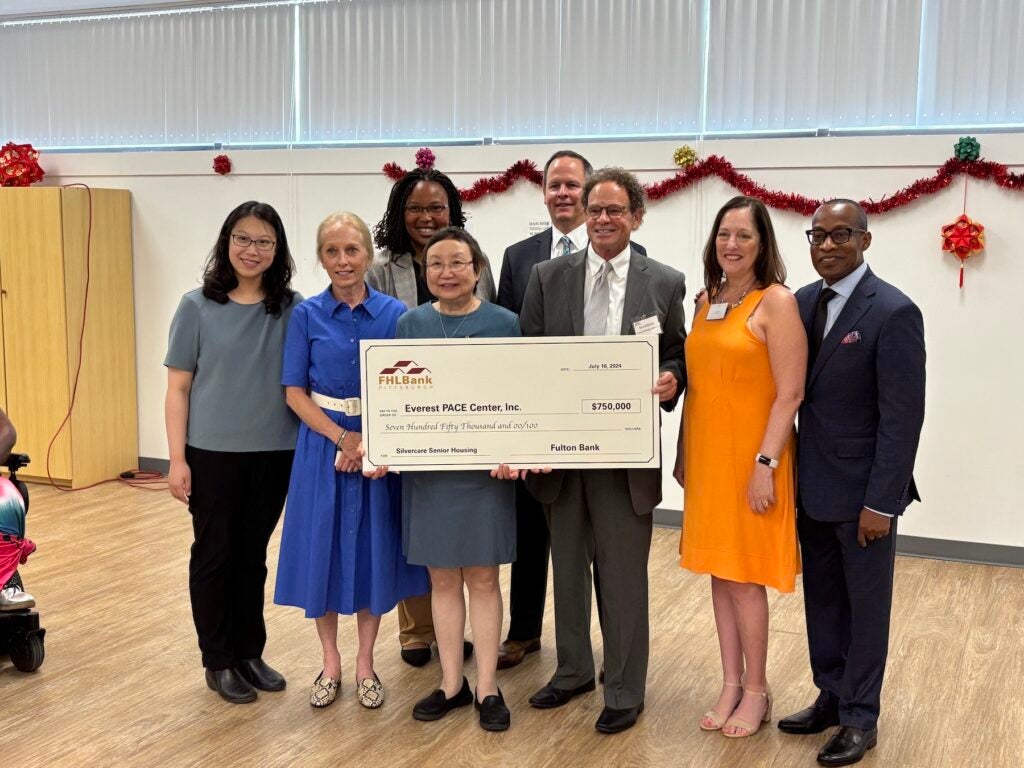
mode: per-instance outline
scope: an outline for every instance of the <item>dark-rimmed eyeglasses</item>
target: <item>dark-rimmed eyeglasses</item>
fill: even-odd
[[[263,238],[256,239],[244,234],[232,234],[231,237],[233,243],[237,246],[244,249],[254,244],[258,252],[267,252],[273,250],[276,245],[276,241],[271,239]]]
[[[418,216],[427,213],[432,216],[437,216],[443,213],[449,207],[445,204],[436,203],[426,206],[412,205],[408,205],[403,209],[407,215]]]
[[[618,220],[627,213],[630,209],[619,205],[601,206],[594,205],[586,207],[586,214],[588,218],[596,220],[600,218],[603,213],[607,214],[608,218],[614,220]]]
[[[845,227],[839,227],[830,231],[826,231],[821,229],[814,229],[806,230],[806,234],[808,241],[811,245],[822,245],[826,239],[831,239],[834,244],[839,245],[847,243],[854,232],[865,233],[865,229]]]

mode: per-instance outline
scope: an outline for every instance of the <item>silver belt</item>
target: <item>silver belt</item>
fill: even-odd
[[[344,414],[351,417],[361,415],[361,401],[359,397],[341,398],[335,398],[311,391],[310,396],[314,403],[323,408]]]

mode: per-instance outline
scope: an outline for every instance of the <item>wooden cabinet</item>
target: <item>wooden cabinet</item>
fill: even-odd
[[[49,475],[61,485],[79,487],[114,477],[138,463],[138,435],[130,203],[129,191],[94,189],[88,190],[77,188],[0,188],[0,406],[7,412],[18,432],[17,451],[30,454],[32,462],[24,473],[27,479],[47,477],[47,449],[74,402],[72,413],[50,450]],[[87,250],[91,222],[91,247]]]

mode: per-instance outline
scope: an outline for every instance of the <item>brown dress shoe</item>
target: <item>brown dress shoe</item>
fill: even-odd
[[[499,649],[497,665],[497,669],[505,669],[517,666],[523,661],[526,654],[535,652],[539,650],[541,646],[540,637],[525,641],[518,641],[508,640],[502,643]]]

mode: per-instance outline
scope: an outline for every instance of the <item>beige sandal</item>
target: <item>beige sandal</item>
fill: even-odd
[[[742,729],[742,732],[730,733],[723,730],[722,735],[728,738],[742,738],[751,736],[758,732],[762,724],[771,721],[771,716],[773,703],[770,688],[764,691],[759,691],[743,688],[744,693],[748,693],[754,695],[758,695],[766,699],[767,703],[765,713],[761,720],[756,723],[750,723],[733,715],[723,724],[723,728],[726,726],[732,726],[736,728]]]
[[[722,715],[713,709],[709,709],[702,717],[698,727],[705,731],[713,731],[720,730],[724,724],[729,715]],[[724,686],[729,687],[742,688],[742,684],[728,681],[723,681]],[[705,724],[705,719],[714,724],[710,726]]]
[[[371,709],[379,708],[384,702],[384,687],[375,673],[373,677],[365,678],[358,683],[358,697],[360,704],[364,707]]]
[[[311,687],[309,702],[314,708],[325,708],[334,702],[339,691],[340,685],[340,681],[325,676],[322,670]]]

